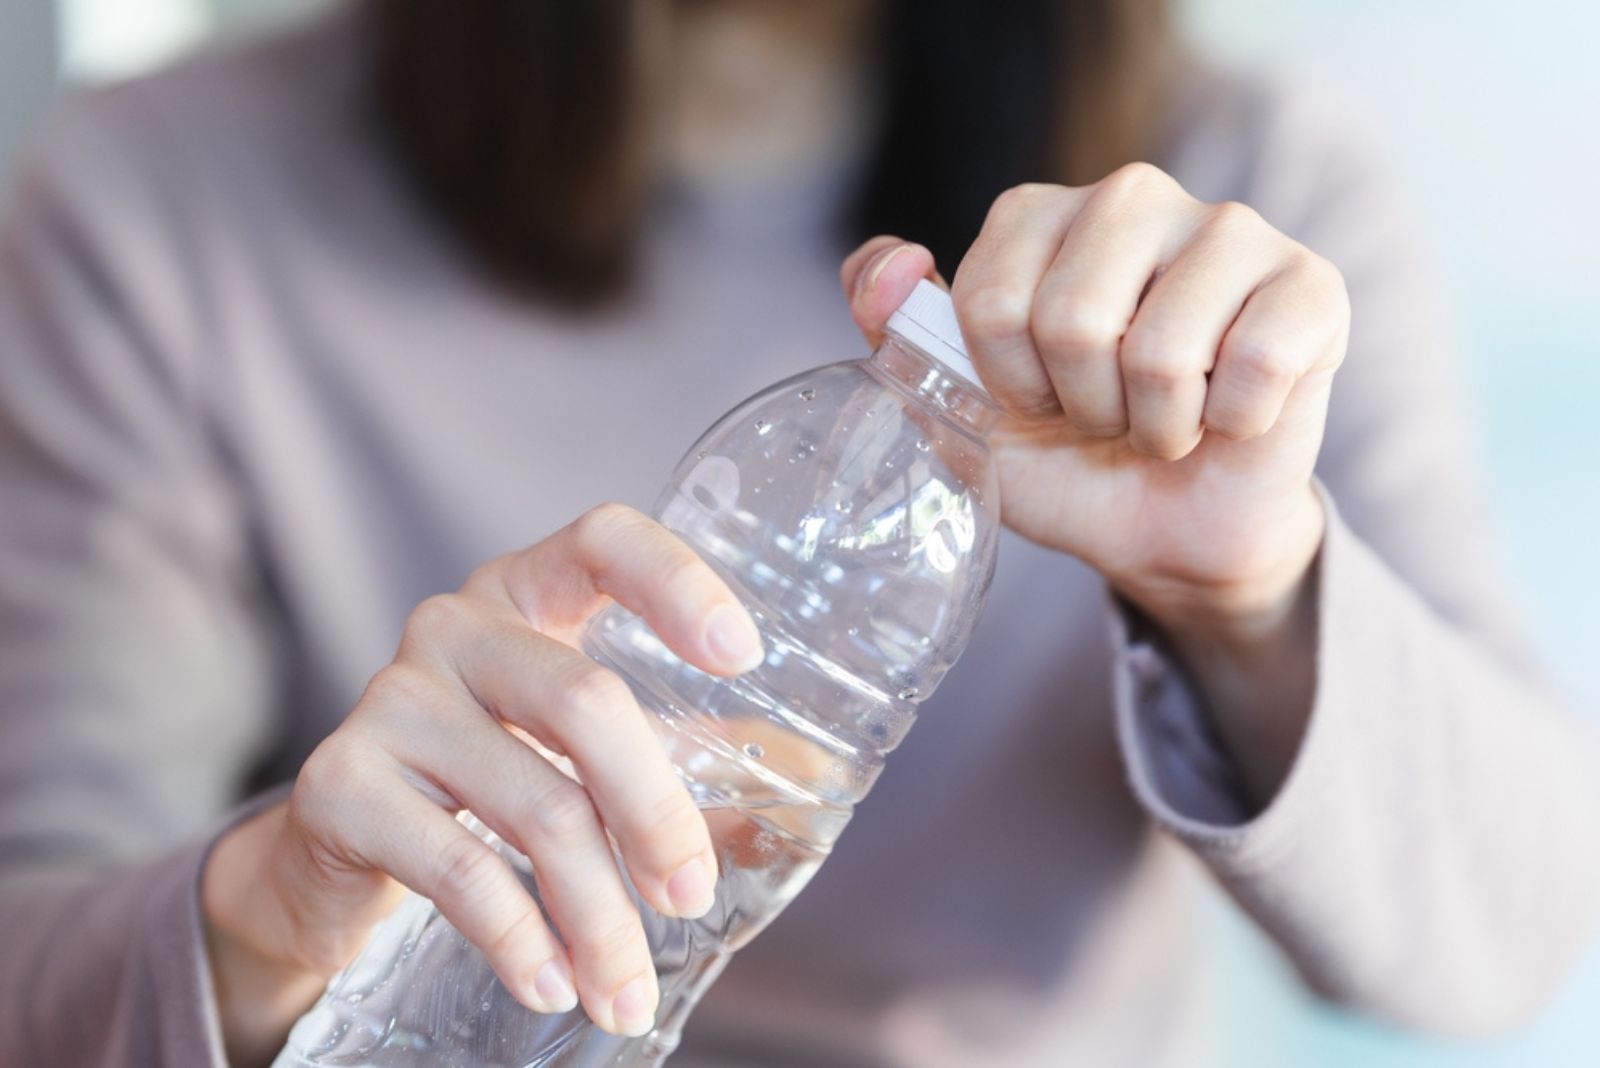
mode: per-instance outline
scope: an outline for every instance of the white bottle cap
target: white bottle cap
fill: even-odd
[[[945,290],[925,278],[919,281],[911,294],[890,317],[886,325],[886,331],[913,345],[970,385],[987,394],[968,355],[950,296]]]

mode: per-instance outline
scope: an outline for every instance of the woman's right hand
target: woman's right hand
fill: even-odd
[[[374,923],[396,905],[404,885],[432,899],[444,916],[481,951],[511,993],[536,1012],[560,1012],[581,1004],[598,1026],[618,1034],[643,1034],[652,1027],[659,994],[641,918],[623,886],[608,831],[645,903],[665,915],[693,918],[710,909],[718,867],[707,827],[626,684],[575,648],[583,623],[613,599],[640,615],[675,653],[706,672],[729,676],[753,667],[763,657],[758,630],[730,590],[690,548],[653,520],[621,505],[602,505],[537,545],[492,561],[472,574],[458,593],[429,598],[410,615],[396,658],[374,676],[353,712],[308,758],[287,801],[236,827],[219,841],[206,866],[202,895],[208,942],[230,1048],[244,1062],[272,1051],[324,982],[358,952]],[[464,807],[529,858],[559,941],[511,868],[454,816]],[[519,732],[572,761],[582,786],[551,765]]]

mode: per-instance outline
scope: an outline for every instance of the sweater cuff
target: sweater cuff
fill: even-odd
[[[1134,794],[1141,805],[1158,824],[1203,854],[1239,857],[1269,852],[1309,803],[1338,734],[1349,731],[1326,694],[1329,673],[1339,665],[1339,636],[1358,617],[1347,605],[1355,601],[1371,567],[1366,550],[1344,524],[1326,491],[1318,484],[1327,524],[1313,573],[1316,610],[1316,678],[1309,720],[1288,774],[1275,795],[1263,805],[1250,803],[1241,771],[1212,728],[1203,701],[1156,630],[1112,599],[1110,624],[1113,652],[1113,691],[1118,741]]]
[[[149,878],[144,895],[144,935],[134,967],[143,975],[120,1001],[119,1010],[130,1010],[134,1018],[122,1018],[114,1032],[132,1041],[113,1044],[126,1050],[153,1047],[163,1065],[209,1065],[213,1068],[228,1068],[211,966],[205,947],[205,925],[200,914],[200,878],[213,848],[227,832],[288,794],[286,785],[254,797],[231,813],[210,839],[184,847],[145,869]],[[150,1041],[138,1041],[138,1032],[155,1025]],[[137,995],[149,990],[149,1002]]]
[[[157,1023],[156,1043],[162,1064],[188,1064],[226,1068],[227,1061],[221,1036],[215,996],[205,949],[199,902],[200,877],[212,842],[193,844],[164,859],[154,873],[155,881],[150,893],[141,965],[144,976],[137,988],[152,991],[155,1003],[148,1007]]]
[[[79,856],[6,871],[0,901],[0,1064],[61,1065],[156,1064],[224,1068],[227,1063],[202,923],[200,877],[212,847],[225,831],[281,798],[282,790],[257,797],[232,814],[211,839],[182,846],[135,865],[85,867]]]
[[[205,921],[200,910],[200,879],[218,841],[232,829],[289,796],[294,783],[283,783],[240,804],[210,839],[186,852],[193,860],[184,867],[184,891],[180,896],[158,898],[175,912],[164,931],[182,931],[182,937],[158,942],[151,954],[162,954],[155,974],[181,977],[181,989],[170,991],[174,1017],[172,1034],[199,1037],[204,1045],[165,1050],[169,1065],[212,1065],[227,1068],[227,1053],[222,1042],[221,1014],[216,1003],[216,983],[211,972],[211,959],[205,951]],[[184,1006],[192,1006],[192,1012],[184,1012]]]
[[[210,853],[224,834],[285,797],[291,787],[284,785],[257,795],[238,807],[208,840],[186,848],[162,866],[170,888],[153,893],[149,929],[154,936],[146,940],[149,988],[159,993],[155,1009],[160,1028],[161,1064],[228,1067],[215,988],[205,942],[201,900],[201,879]]]

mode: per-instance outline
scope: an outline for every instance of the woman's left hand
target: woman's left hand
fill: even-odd
[[[1000,196],[954,278],[952,296],[973,363],[1006,417],[994,435],[1005,522],[1034,541],[1083,558],[1150,616],[1171,629],[1252,626],[1287,615],[1321,543],[1325,517],[1311,483],[1334,372],[1345,355],[1350,310],[1340,272],[1238,203],[1204,204],[1155,167],[1135,163],[1086,188],[1022,185]],[[857,324],[876,342],[890,313],[935,266],[928,250],[890,236],[870,240],[847,259],[841,272]]]

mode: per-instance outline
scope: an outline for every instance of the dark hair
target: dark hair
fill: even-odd
[[[497,280],[519,292],[574,304],[590,303],[617,291],[625,282],[648,196],[640,95],[648,91],[636,0],[376,0],[372,5],[377,103],[386,128],[421,196]],[[1149,152],[1171,53],[1164,0],[886,0],[882,31],[884,113],[880,135],[855,201],[841,223],[841,246],[877,232],[892,232],[930,245],[945,272],[952,271],[998,192],[1027,180],[1084,183]]]

